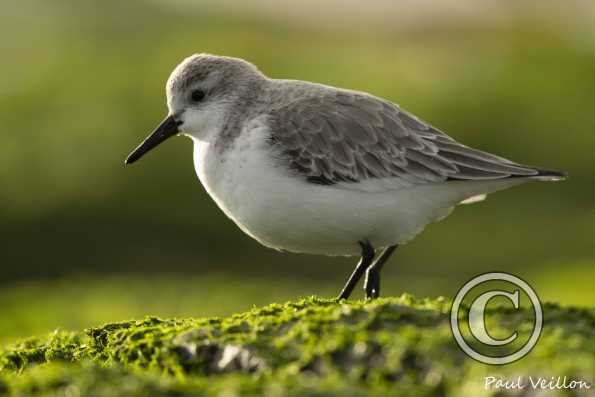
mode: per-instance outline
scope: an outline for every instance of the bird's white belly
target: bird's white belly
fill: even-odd
[[[254,128],[248,133],[242,133],[236,140],[233,146],[222,157],[210,143],[196,141],[194,150],[195,166],[198,176],[208,192],[224,212],[246,233],[268,247],[288,251],[332,255],[358,255],[360,251],[359,241],[367,240],[376,248],[409,241],[428,223],[442,218],[450,213],[453,206],[463,199],[481,192],[462,183],[457,190],[445,188],[445,184],[420,186],[384,191],[362,191],[335,185],[327,186],[309,183],[304,178],[292,175],[288,171],[277,165],[264,138],[265,128]]]

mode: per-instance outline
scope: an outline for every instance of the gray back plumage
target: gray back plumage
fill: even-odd
[[[459,143],[439,130],[424,122],[390,102],[367,94],[298,81],[276,81],[276,88],[272,94],[270,118],[272,134],[269,140],[276,150],[279,160],[311,182],[325,184],[344,182],[357,182],[373,178],[398,178],[405,183],[414,184],[452,180],[484,180],[505,178],[515,176],[539,176],[539,171],[531,167],[518,164],[504,158],[471,148]]]

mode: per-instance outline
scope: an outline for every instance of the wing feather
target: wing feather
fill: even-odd
[[[270,116],[272,124],[270,141],[277,149],[278,157],[291,168],[315,183],[332,184],[342,182],[357,182],[374,178],[398,178],[411,184],[416,184],[454,180],[480,180],[505,178],[513,176],[535,176],[540,172],[532,167],[517,164],[504,158],[462,145],[447,135],[390,102],[362,93],[335,89],[324,86],[314,85],[308,90],[301,89],[293,100],[274,106]]]

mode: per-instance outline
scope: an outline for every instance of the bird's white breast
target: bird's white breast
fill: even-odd
[[[266,140],[269,135],[265,119],[248,122],[231,147],[221,154],[214,144],[206,141],[195,140],[194,157],[197,174],[207,191],[225,213],[246,233],[267,246],[288,251],[336,255],[358,255],[360,249],[357,241],[369,240],[373,246],[378,247],[407,242],[420,232],[427,223],[440,219],[448,214],[454,205],[469,196],[506,187],[502,183],[482,186],[462,182],[422,185],[392,190],[370,191],[363,184],[360,190],[356,184],[351,188],[339,185],[327,186],[309,183],[303,177],[295,175],[279,164]]]

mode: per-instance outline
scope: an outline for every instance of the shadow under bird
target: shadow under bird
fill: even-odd
[[[486,194],[535,180],[552,181],[564,179],[565,173],[520,164],[464,145],[389,101],[366,93],[303,81],[268,78],[250,63],[241,59],[205,54],[196,54],[187,58],[174,69],[166,84],[168,116],[126,159],[126,165],[135,162],[150,150],[174,135],[187,135],[194,141],[194,165],[200,181],[217,204],[243,231],[267,247],[293,252],[332,255],[357,255],[361,258],[340,294],[339,299],[348,298],[359,280],[365,275],[365,293],[367,298],[379,297],[380,290],[380,274],[382,267],[398,246],[411,240],[429,223],[446,217],[457,204],[481,201]]]

